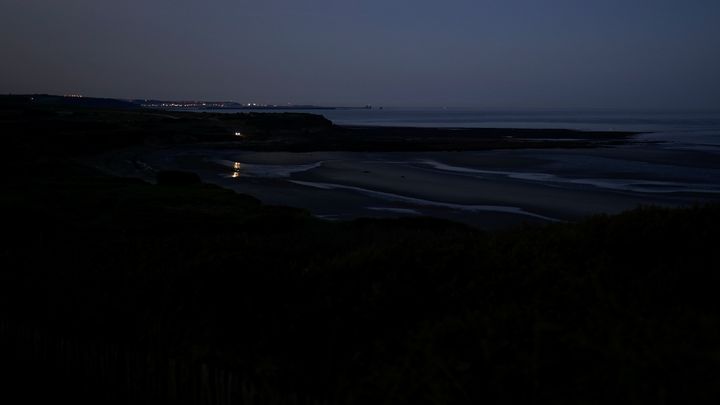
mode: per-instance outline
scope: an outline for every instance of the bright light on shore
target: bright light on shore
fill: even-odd
[[[235,136],[242,137],[244,137],[244,134],[242,132],[236,131],[235,134]]]

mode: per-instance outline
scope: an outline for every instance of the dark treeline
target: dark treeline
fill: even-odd
[[[525,227],[487,233],[451,222],[427,218],[326,222],[297,209],[261,205],[256,199],[197,182],[190,176],[161,174],[159,184],[107,176],[66,157],[20,150],[3,160],[3,192],[0,201],[3,241],[0,251],[0,331],[3,395],[20,394],[29,402],[69,398],[77,402],[112,403],[438,404],[469,403],[713,403],[720,395],[720,311],[717,242],[720,238],[720,205],[680,209],[643,208],[613,217],[597,216],[578,223]]]

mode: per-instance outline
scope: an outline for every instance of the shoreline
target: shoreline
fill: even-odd
[[[720,190],[709,183],[692,183],[703,175],[720,178],[720,165],[714,165],[710,157],[696,152],[673,153],[657,149],[636,148],[554,149],[546,152],[534,149],[451,152],[288,152],[204,149],[188,146],[150,151],[137,150],[127,154],[109,156],[100,164],[123,176],[143,176],[152,182],[155,171],[137,171],[138,166],[160,170],[177,170],[196,173],[204,181],[243,194],[252,195],[266,204],[299,207],[320,218],[349,219],[368,217],[429,216],[449,219],[486,229],[511,227],[526,222],[576,221],[597,214],[616,214],[644,205],[685,206],[704,201],[717,201]]]
[[[720,323],[715,304],[718,284],[716,242],[720,237],[720,207],[716,193],[709,204],[683,209],[636,207],[637,197],[670,198],[631,190],[603,192],[604,179],[624,179],[609,185],[658,188],[658,181],[692,187],[694,180],[720,190],[720,162],[716,154],[635,144],[618,147],[511,149],[453,152],[253,152],[236,148],[208,148],[233,138],[230,131],[247,124],[259,138],[287,145],[285,136],[303,136],[303,128],[333,128],[312,116],[209,116],[130,111],[15,108],[0,111],[5,188],[0,204],[6,240],[0,255],[0,340],[11,391],[40,404],[65,396],[81,403],[193,402],[231,403],[246,396],[256,403],[387,403],[389,387],[413,404],[427,392],[448,403],[492,401],[494,393],[508,402],[532,402],[535,388],[544,387],[538,401],[657,398],[701,400],[718,392],[706,378],[716,370]],[[578,223],[551,223],[535,217],[528,227],[511,206],[548,217],[577,214]],[[590,215],[594,209],[623,209],[620,215]],[[701,196],[688,193],[682,202]]]
[[[342,125],[334,125],[321,130],[300,132],[288,131],[267,135],[260,133],[252,133],[242,140],[227,145],[244,150],[263,151],[312,152],[327,151],[344,152],[431,152],[454,151],[475,151],[509,149],[590,148],[621,145],[633,142],[633,138],[643,132],[619,131],[584,131],[564,129],[486,128],[462,128]]]
[[[14,128],[24,135],[24,150],[30,160],[34,154],[65,157],[116,156],[98,164],[113,173],[154,181],[155,170],[179,170],[197,173],[203,180],[245,194],[256,196],[265,203],[303,208],[320,217],[351,218],[422,214],[468,223],[508,226],[521,222],[518,218],[576,220],[597,213],[616,213],[646,203],[666,205],[679,199],[669,193],[682,185],[653,183],[656,177],[637,177],[642,183],[639,188],[631,184],[637,181],[626,172],[602,175],[621,160],[606,167],[602,163],[586,173],[587,179],[575,179],[573,172],[558,176],[551,165],[563,165],[562,159],[554,161],[545,157],[573,154],[591,157],[606,153],[624,154],[632,161],[643,143],[637,140],[638,131],[589,131],[566,129],[410,127],[394,126],[335,125],[323,116],[303,113],[215,113],[163,111],[146,109],[118,110],[32,105],[25,108],[35,114],[16,115]],[[244,172],[218,166],[210,167],[200,162],[162,162],[176,159],[175,155],[195,151],[243,165]],[[329,155],[331,160],[347,160],[345,164],[325,162],[312,156]],[[333,185],[328,189],[311,188],[310,183]],[[386,162],[393,155],[400,155],[399,163]],[[695,155],[682,161],[703,162]],[[100,128],[97,132],[79,130],[83,127]],[[425,162],[416,162],[415,154],[425,156]],[[273,180],[278,170],[288,173]],[[305,165],[299,171],[291,165]],[[651,195],[647,191],[654,187],[657,192]],[[247,176],[249,168],[257,174]]]
[[[471,151],[509,149],[587,148],[622,145],[632,142],[642,132],[624,131],[587,131],[564,129],[425,127],[338,125],[321,115],[297,112],[256,112],[222,113],[177,111],[136,108],[125,104],[115,107],[93,107],[93,105],[112,106],[120,101],[105,100],[53,98],[36,100],[27,96],[0,96],[0,104],[5,112],[3,125],[11,135],[6,141],[19,146],[44,148],[65,154],[94,153],[142,145],[159,146],[191,145],[240,150],[305,152],[319,151],[390,152]]]

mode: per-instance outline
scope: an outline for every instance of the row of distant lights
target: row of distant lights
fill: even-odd
[[[178,107],[182,108],[205,107],[220,107],[220,108],[228,106],[227,104],[223,103],[204,103],[161,103],[157,104],[151,103],[145,103],[141,106],[148,107]],[[267,104],[248,103],[244,104],[239,104],[245,107],[278,107],[277,105]]]
[[[207,103],[203,102],[201,103],[197,102],[187,103],[150,103],[145,100],[145,102],[141,104],[144,107],[209,107],[225,107],[226,104],[222,103]]]
[[[73,98],[82,98],[85,96],[78,94],[65,94],[64,97]]]

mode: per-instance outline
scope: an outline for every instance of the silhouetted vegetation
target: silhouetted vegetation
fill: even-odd
[[[326,403],[330,404],[571,403],[710,403],[720,397],[720,302],[717,298],[720,261],[715,251],[720,235],[720,205],[681,209],[643,208],[616,216],[597,216],[576,224],[538,226],[488,233],[450,222],[428,218],[334,222],[320,221],[301,210],[261,205],[256,199],[195,181],[193,175],[169,173],[160,185],[103,175],[69,158],[48,154],[16,154],[23,158],[5,159],[0,211],[4,244],[0,250],[0,335],[7,392],[20,393],[28,400],[66,397],[98,403]]]
[[[430,151],[573,147],[594,147],[628,142],[635,133],[544,129],[491,129],[395,128],[382,127],[338,126],[319,115],[299,113],[199,113],[142,109],[123,101],[118,101],[122,107],[93,108],[94,103],[103,106],[113,100],[53,97],[49,96],[0,96],[0,123],[4,136],[3,142],[14,146],[16,150],[25,150],[34,153],[39,149],[58,154],[94,153],[116,148],[147,145],[152,146],[201,143],[211,147],[269,151]]]

